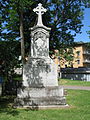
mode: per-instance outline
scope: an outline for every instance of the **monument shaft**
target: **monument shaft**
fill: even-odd
[[[42,4],[40,3],[39,2],[38,7],[34,8],[33,12],[34,11],[38,15],[38,19],[37,24],[35,27],[31,28],[31,44],[30,57],[27,64],[24,66],[23,71],[23,86],[26,87],[39,87],[54,86],[58,86],[57,73],[57,66],[49,56],[49,33],[51,29],[52,28],[49,28],[43,25],[42,20],[42,13],[43,15],[45,11],[46,13],[46,9],[42,7]]]

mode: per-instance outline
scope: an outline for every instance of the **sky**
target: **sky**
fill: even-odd
[[[90,31],[90,26],[89,28],[90,24],[90,8],[86,8],[84,12],[84,14],[83,25],[84,25],[81,30],[82,33],[81,34],[77,34],[75,38],[75,41],[78,42],[80,41],[85,42],[90,42],[90,38],[87,36],[89,36],[86,31]]]

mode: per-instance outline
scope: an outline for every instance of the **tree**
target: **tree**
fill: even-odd
[[[2,15],[3,13],[2,19],[2,23],[5,23],[3,24],[2,25],[2,32],[5,28],[7,31],[7,33],[3,33],[2,35],[3,39],[10,39],[10,37],[13,37],[13,39],[20,38],[21,38],[22,54],[23,57],[21,58],[25,58],[26,52],[28,53],[27,50],[30,44],[30,38],[29,34],[30,34],[29,28],[33,26],[35,24],[36,14],[34,14],[33,9],[34,8],[36,7],[39,2],[41,2],[46,9],[47,7],[48,11],[44,14],[43,19],[43,24],[52,28],[50,38],[50,48],[51,54],[54,49],[58,49],[62,52],[64,49],[69,48],[73,44],[76,33],[80,33],[80,32],[82,25],[83,14],[83,10],[81,6],[85,4],[83,3],[82,5],[83,0],[44,0],[34,0],[36,1],[30,0],[1,0],[2,9],[1,10]],[[25,55],[24,54],[24,45],[25,47]],[[27,40],[28,42],[29,40],[29,45],[28,44]],[[86,5],[86,2],[85,3]]]
[[[90,0],[83,0],[84,3],[86,8],[90,8]],[[89,33],[89,39],[90,37],[90,31],[86,31],[87,33],[88,35]],[[89,27],[90,27],[90,26],[89,25]],[[89,42],[89,44],[90,44],[90,43]]]
[[[82,2],[82,6],[87,7],[85,8],[90,8],[90,0],[81,0]]]
[[[14,69],[20,66],[20,63],[18,55],[19,57],[20,55],[20,43],[17,41],[9,40],[11,41],[0,41],[0,69],[1,67],[0,72],[0,76],[6,77],[8,81],[9,76],[12,76],[14,72]]]
[[[86,31],[89,36],[90,39],[90,31]],[[89,27],[90,27],[90,26],[89,25]]]
[[[54,8],[54,10],[52,12],[53,15],[51,16],[55,19],[53,21],[53,25],[52,34],[53,32],[52,40],[55,40],[53,41],[57,40],[58,41],[54,43],[56,43],[55,45],[51,45],[55,47],[57,46],[60,48],[60,47],[64,46],[64,48],[66,48],[68,44],[68,46],[72,43],[73,43],[74,39],[74,35],[75,37],[76,33],[80,33],[80,32],[82,25],[82,20],[81,22],[83,14],[83,9],[82,9],[80,4],[82,3],[78,0],[77,1],[69,0],[71,1],[67,0],[61,0],[63,1],[57,0],[55,0],[57,1],[52,0]],[[58,44],[60,45],[58,46],[57,44]]]
[[[27,5],[33,4],[30,2],[33,0],[12,0],[8,1],[6,0],[2,0],[1,3],[2,3],[2,7],[5,8],[4,10],[2,10],[2,14],[4,12],[5,14],[3,15],[4,19],[4,22],[9,23],[7,24],[6,25],[4,29],[7,29],[9,31],[8,35],[12,34],[16,34],[16,38],[17,36],[18,38],[20,33],[21,45],[21,49],[22,63],[23,65],[25,62],[25,55],[24,42],[24,38],[23,23],[24,19],[23,18],[23,11]],[[7,8],[9,9],[5,9]],[[5,36],[5,32],[4,35]],[[5,39],[5,37],[3,38]],[[13,39],[15,39],[14,37]]]

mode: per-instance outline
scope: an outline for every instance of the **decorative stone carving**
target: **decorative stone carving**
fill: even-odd
[[[39,27],[35,26],[37,27],[31,28],[31,55],[30,53],[31,57],[38,58],[44,58],[42,57],[46,58],[44,57],[49,58],[49,33],[50,29],[48,29],[47,27],[48,31],[46,29],[45,31],[46,27],[42,26],[42,27],[37,26]]]
[[[32,107],[33,109],[33,106],[40,107],[48,106],[52,107],[54,104],[55,108],[57,105],[65,105],[65,99],[64,95],[63,88],[62,88],[58,86],[57,73],[57,66],[49,56],[49,33],[51,29],[52,28],[48,28],[42,24],[42,14],[47,11],[42,6],[42,4],[38,4],[38,7],[35,8],[34,11],[37,15],[38,13],[38,21],[36,26],[32,28],[31,29],[31,45],[30,56],[28,61],[26,65],[24,65],[23,70],[23,75],[22,88],[18,90],[17,98],[15,100],[15,106],[20,107]]]
[[[33,55],[36,57],[40,57],[44,56],[47,57],[48,55],[47,56],[48,52],[47,45],[46,37],[45,33],[44,33],[40,31],[34,34],[33,43]]]
[[[44,12],[48,11],[44,8],[43,8],[41,3],[39,3],[37,7],[33,9],[34,13],[35,11],[38,16],[38,20],[37,24],[38,26],[42,26],[43,25],[42,20],[42,14],[44,14]]]

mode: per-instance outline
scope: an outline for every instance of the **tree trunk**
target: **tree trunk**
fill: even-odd
[[[23,12],[24,11],[20,10],[20,32],[21,44],[21,53],[22,63],[22,67],[25,63],[25,50],[24,41],[24,37],[23,24]]]

